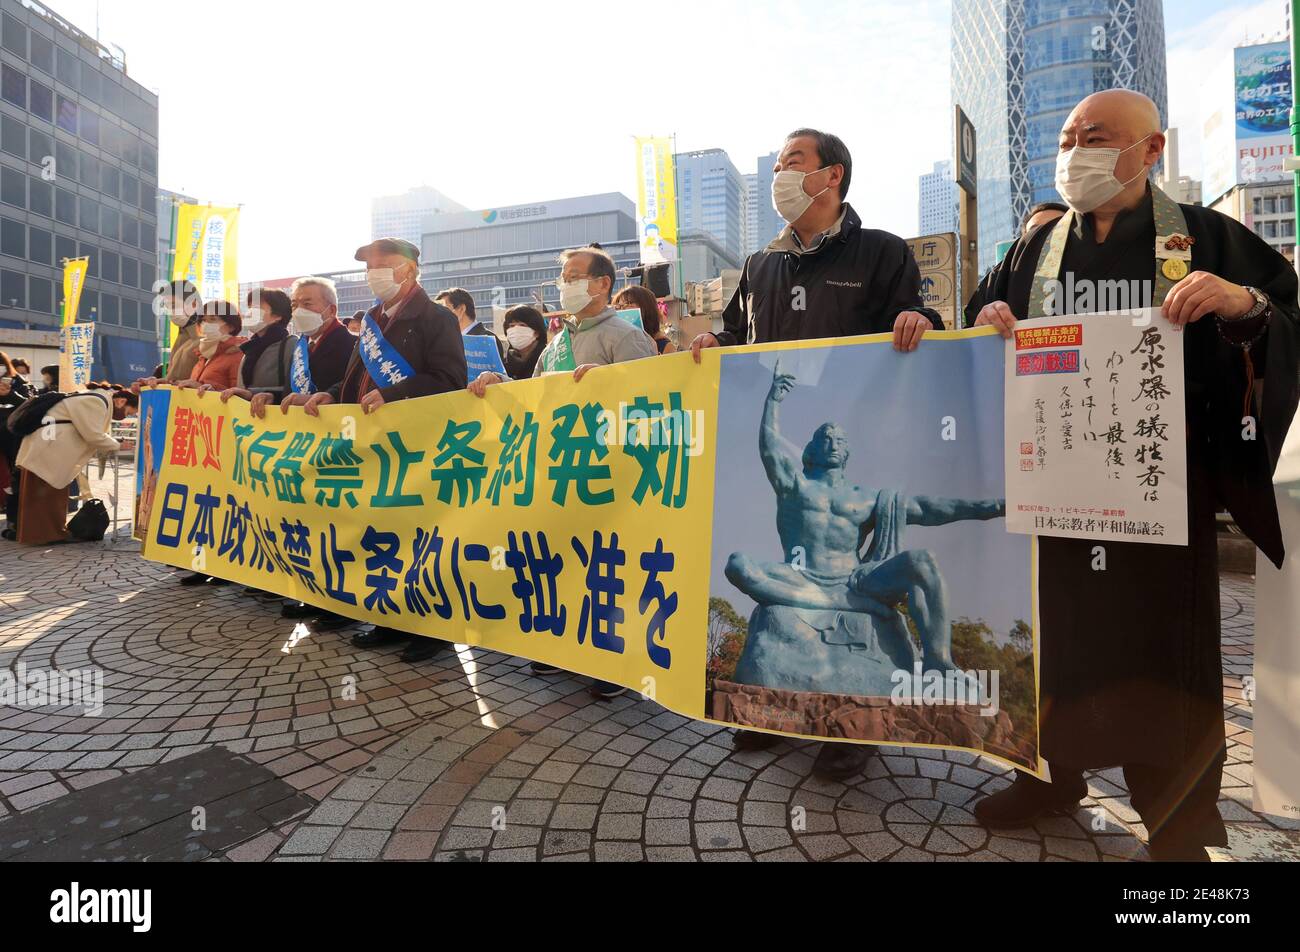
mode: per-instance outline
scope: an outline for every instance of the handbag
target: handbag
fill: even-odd
[[[86,501],[68,523],[66,528],[72,540],[82,542],[98,542],[103,540],[110,523],[110,517],[102,501],[93,498]]]

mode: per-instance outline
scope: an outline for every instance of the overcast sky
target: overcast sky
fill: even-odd
[[[350,267],[350,251],[369,236],[369,198],[426,183],[473,209],[609,191],[635,196],[633,135],[676,133],[679,151],[723,147],[743,174],[795,127],[809,124],[839,133],[855,155],[851,200],[866,222],[910,237],[917,227],[917,177],[949,152],[949,1],[945,0],[726,0],[541,4],[530,2],[340,5],[294,0],[51,0],[51,7],[83,30],[101,38],[125,48],[130,76],[161,95],[160,185],[216,203],[243,204],[239,271],[245,281]],[[1168,0],[1166,6],[1172,122],[1182,127],[1184,173],[1198,173],[1200,74],[1243,38],[1283,28],[1283,0]]]

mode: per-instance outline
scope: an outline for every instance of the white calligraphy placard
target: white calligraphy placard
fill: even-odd
[[[1010,343],[1005,372],[1006,514],[1008,531],[1025,534],[1176,545],[1187,545],[1187,465],[1182,333],[1162,317],[1158,309],[1021,320]]]

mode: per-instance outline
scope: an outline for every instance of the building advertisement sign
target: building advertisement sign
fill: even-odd
[[[1295,153],[1289,130],[1289,112],[1292,102],[1290,48],[1284,41],[1237,47],[1225,65],[1211,77],[1207,92],[1209,107],[1202,131],[1203,147],[1203,192],[1206,205],[1211,204],[1232,188],[1241,185],[1289,181],[1293,174],[1285,169],[1284,161]]]

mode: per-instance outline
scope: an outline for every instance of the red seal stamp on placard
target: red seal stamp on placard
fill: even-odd
[[[1034,452],[1034,447],[1033,443],[1027,442],[1021,442],[1020,447],[1020,454],[1024,456],[1032,456]]]

